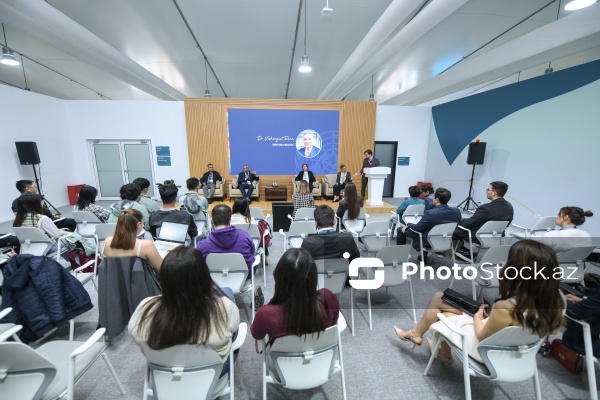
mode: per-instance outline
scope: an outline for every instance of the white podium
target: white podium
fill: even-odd
[[[369,205],[375,206],[379,206],[383,205],[382,197],[384,185],[384,181],[387,175],[391,174],[391,168],[387,167],[374,167],[372,168],[364,168],[363,172],[368,179],[368,198],[366,202]]]

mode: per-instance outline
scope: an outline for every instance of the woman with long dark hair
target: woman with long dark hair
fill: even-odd
[[[395,332],[399,339],[412,342],[416,346],[420,346],[423,339],[422,335],[429,329],[436,330],[451,338],[453,337],[445,325],[438,323],[438,313],[444,313],[467,337],[469,356],[481,362],[483,361],[477,350],[479,342],[508,326],[521,326],[533,334],[542,337],[557,332],[564,323],[563,312],[565,308],[565,299],[559,291],[559,280],[555,273],[558,269],[558,263],[554,251],[548,246],[534,240],[523,240],[514,244],[510,249],[507,261],[499,276],[499,297],[496,301],[489,316],[485,314],[485,304],[472,317],[442,300],[443,292],[438,292],[433,296],[425,310],[424,315],[414,328],[405,331],[394,326]],[[444,342],[438,353],[438,359],[447,364],[453,363],[450,347]],[[430,348],[432,343],[428,340]]]
[[[163,260],[153,242],[149,240],[140,240],[137,236],[140,224],[139,220],[133,215],[132,210],[126,210],[119,215],[114,235],[109,237],[105,240],[102,252],[105,257],[138,257],[146,260],[158,271],[160,271]]]
[[[357,219],[360,213],[360,209],[363,205],[363,198],[357,195],[357,191],[356,186],[351,181],[345,185],[344,191],[344,198],[339,204],[336,214],[341,221],[346,211],[348,211],[348,219],[353,220]]]
[[[85,185],[80,191],[78,197],[77,204],[74,206],[73,211],[89,211],[96,215],[104,224],[110,215],[110,211],[103,207],[99,206],[95,204],[96,197],[98,193],[97,189],[94,187],[89,185]]]
[[[556,218],[556,225],[560,228],[557,230],[553,230],[546,233],[543,238],[542,242],[552,247],[558,255],[568,250],[577,245],[584,246],[588,246],[592,245],[592,240],[590,234],[579,228],[585,222],[586,218],[594,215],[590,210],[584,211],[582,208],[570,206],[572,207],[562,207],[559,212]]]
[[[317,290],[317,281],[318,277],[316,265],[310,253],[304,249],[294,248],[288,250],[283,254],[274,271],[275,287],[275,293],[269,303],[258,309],[250,329],[253,337],[258,340],[262,339],[268,334],[270,343],[277,338],[289,335],[302,335],[311,333],[320,332],[337,323],[339,312],[339,304],[334,294],[326,289]]]
[[[153,350],[161,350],[178,345],[199,344],[213,348],[225,362],[231,347],[233,334],[238,328],[240,322],[239,311],[235,304],[217,285],[212,279],[202,253],[192,247],[179,246],[171,251],[165,258],[159,274],[160,283],[162,288],[162,295],[144,299],[136,309],[129,322],[128,330],[138,344],[145,343]],[[229,371],[228,365],[222,371]]]
[[[233,205],[232,210],[231,225],[244,224],[248,224],[248,225],[257,223],[251,216],[250,212],[250,208],[247,200],[243,198],[236,198]]]

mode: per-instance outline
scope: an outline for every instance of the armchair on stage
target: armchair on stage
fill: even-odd
[[[229,185],[228,183],[230,201],[235,198],[239,198],[243,197],[241,192],[238,186],[237,177],[235,176],[231,178]],[[252,200],[259,199],[260,186],[259,188],[260,182],[256,180],[251,183],[253,183],[254,188],[250,197]]]
[[[225,182],[215,182],[215,190],[212,196],[212,198],[219,198],[224,199],[226,194],[225,191]],[[204,197],[204,193],[202,189],[198,191],[198,195]]]
[[[318,180],[317,181],[313,183],[313,189],[311,193],[315,198],[321,198],[321,185]],[[295,181],[295,178],[292,178],[292,186],[293,190],[292,194],[299,192],[299,189],[301,181]]]
[[[367,205],[375,206],[379,206],[384,204],[382,199],[385,177],[391,173],[391,169],[388,167],[375,167],[371,168],[363,168],[364,175],[368,177],[368,194]]]
[[[333,187],[335,184],[337,178],[337,174],[325,174],[322,180],[322,196],[326,198],[329,197],[333,197],[334,195],[333,191]]]

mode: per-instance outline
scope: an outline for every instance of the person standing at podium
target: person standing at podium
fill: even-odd
[[[364,158],[362,167],[359,174],[363,175],[362,176],[361,189],[361,195],[364,199],[368,180],[368,179],[364,174],[364,168],[380,167],[380,163],[379,159],[373,156],[372,150],[368,149],[364,152]]]

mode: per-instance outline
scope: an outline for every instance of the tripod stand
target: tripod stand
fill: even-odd
[[[60,211],[58,211],[56,207],[46,199],[43,195],[41,186],[40,186],[35,165],[37,164],[32,164],[34,175],[35,183],[40,195],[42,196],[44,202],[49,209],[50,209],[50,207],[56,212],[52,213],[56,215],[61,215]]]
[[[459,208],[463,205],[463,210],[465,211],[470,209],[470,204],[471,202],[475,209],[479,207],[472,197],[474,176],[475,166],[478,164],[476,163],[473,164],[472,172],[470,180],[470,185],[468,195],[469,196],[456,207]]]

